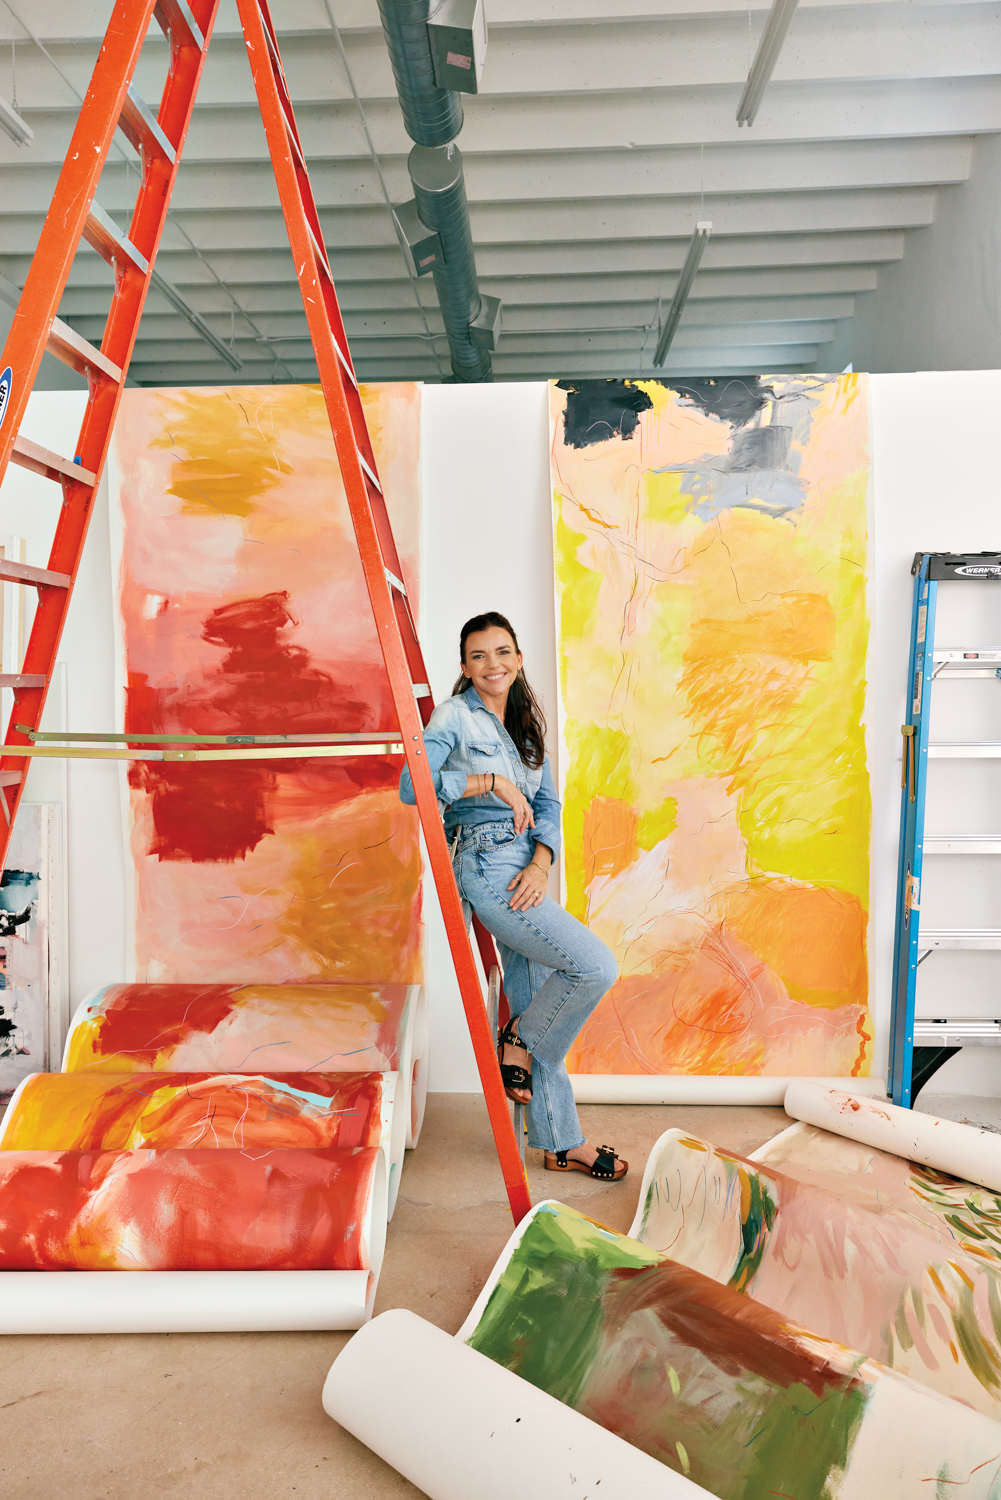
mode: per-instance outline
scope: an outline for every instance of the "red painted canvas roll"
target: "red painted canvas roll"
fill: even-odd
[[[185,1271],[317,1270],[378,1271],[385,1242],[385,1159],[380,1149],[319,1149],[284,1151],[194,1150],[102,1152],[0,1151],[0,1270]]]

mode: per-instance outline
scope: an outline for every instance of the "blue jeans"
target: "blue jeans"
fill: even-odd
[[[519,1033],[532,1054],[532,1102],[527,1106],[529,1146],[553,1151],[570,1150],[584,1141],[564,1060],[566,1053],[596,1006],[618,977],[617,961],[606,945],[548,896],[540,905],[523,910],[512,910],[507,884],[530,862],[535,845],[527,834],[515,835],[512,821],[461,828],[452,863],[467,913],[470,906],[499,943],[506,993],[512,1014],[519,1017]]]

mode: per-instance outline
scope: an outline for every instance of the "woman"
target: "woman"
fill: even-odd
[[[608,1147],[592,1147],[583,1136],[563,1058],[585,1022],[619,974],[615,958],[605,944],[546,894],[549,868],[560,846],[559,806],[545,745],[546,726],[541,708],[524,675],[515,631],[503,615],[490,611],[465,622],[460,637],[461,672],[450,699],[436,708],[424,733],[425,751],[453,849],[453,868],[467,914],[470,906],[499,942],[511,1020],[500,1033],[498,1051],[507,1096],[527,1106],[530,1146],[544,1149],[546,1170],[583,1172],[603,1180],[622,1180],[629,1166]],[[404,769],[399,788],[403,802],[415,803],[410,771]]]

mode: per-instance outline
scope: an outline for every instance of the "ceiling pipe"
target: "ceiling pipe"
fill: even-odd
[[[476,343],[472,323],[480,314],[481,304],[465,190],[461,154],[455,145],[440,147],[415,146],[409,155],[408,164],[420,219],[439,234],[442,255],[431,267],[450,352],[453,374],[462,382],[489,381],[492,377],[490,352]]]
[[[492,381],[491,351],[499,337],[500,305],[497,299],[480,295],[460,151],[453,143],[463,121],[461,94],[435,84],[435,64],[428,27],[431,0],[377,0],[407,132],[416,143],[407,160],[419,223],[403,204],[397,213],[410,223],[409,232],[399,231],[415,245],[420,242],[420,224],[439,235],[440,253],[416,259],[416,275],[429,271],[433,276],[448,345],[453,376],[459,383]],[[470,93],[477,87],[485,34],[478,6],[468,19]],[[467,20],[463,6],[456,18],[448,6],[449,19]]]
[[[458,135],[463,123],[461,96],[453,90],[436,87],[434,64],[428,32],[429,0],[377,0],[406,130],[413,141],[420,145],[431,147],[447,145]]]

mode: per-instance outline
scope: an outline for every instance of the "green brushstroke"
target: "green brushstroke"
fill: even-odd
[[[1001,1392],[1001,1357],[997,1348],[985,1339],[980,1329],[971,1289],[964,1284],[959,1289],[952,1310],[952,1320],[957,1342],[970,1370],[985,1389],[993,1393]]]
[[[563,1207],[547,1205],[536,1212],[502,1272],[468,1344],[623,1437],[678,1472],[683,1472],[724,1500],[771,1500],[782,1492],[799,1500],[836,1500],[871,1390],[856,1377],[856,1360],[835,1368],[826,1366],[767,1309],[753,1311],[732,1292]],[[764,1200],[755,1205],[758,1225],[768,1227]]]
[[[602,1321],[601,1299],[611,1271],[624,1266],[649,1266],[662,1260],[659,1254],[595,1224],[569,1209],[544,1204],[532,1219],[501,1276],[468,1344],[570,1406],[575,1406],[595,1358]]]
[[[749,1185],[749,1201],[745,1209],[742,1205],[741,1226],[742,1247],[737,1264],[729,1280],[729,1285],[738,1292],[745,1292],[761,1264],[768,1238],[777,1213],[777,1203],[767,1183],[759,1174],[739,1170],[738,1176]]]

